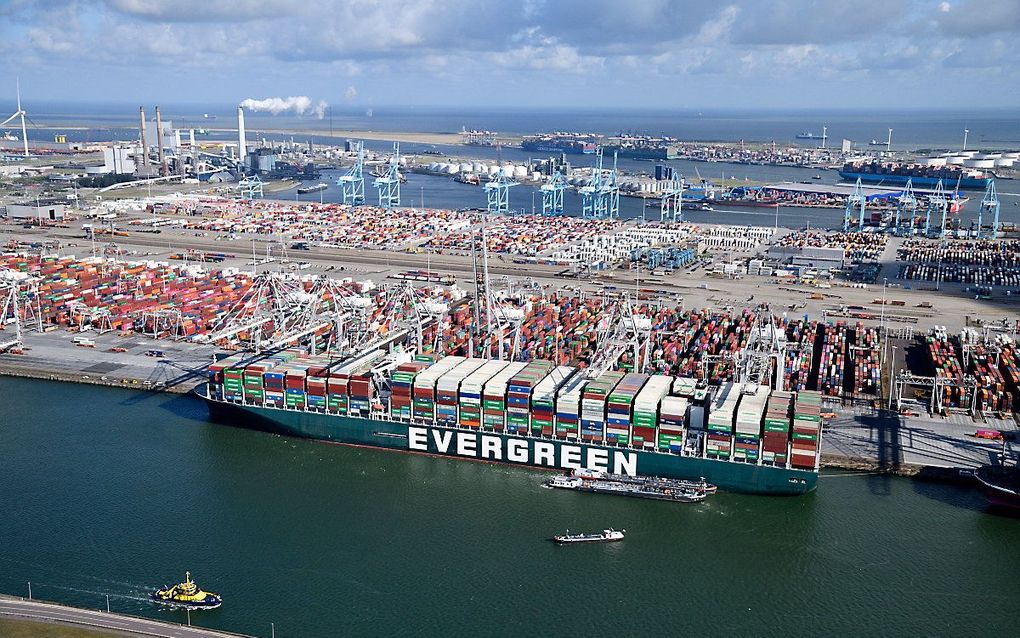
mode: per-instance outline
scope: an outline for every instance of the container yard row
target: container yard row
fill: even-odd
[[[797,231],[779,238],[774,244],[779,248],[832,248],[843,249],[845,259],[851,263],[872,262],[880,258],[887,245],[888,236],[884,234],[861,232],[841,232]]]
[[[375,419],[384,418],[494,432],[607,445],[757,464],[816,470],[821,430],[821,394],[814,392],[771,392],[767,387],[729,383],[713,389],[691,378],[610,371],[591,379],[580,369],[542,360],[515,363],[454,356],[418,355],[395,358],[374,350],[340,361],[288,351],[253,359],[241,353],[230,356],[209,367],[210,388],[217,399],[235,403]]]
[[[1020,396],[1020,379],[1018,375],[1019,353],[1013,340],[1002,334],[989,343],[972,330],[966,328],[958,335],[949,335],[944,328],[935,327],[923,339],[925,352],[931,365],[931,372],[939,381],[939,394],[935,403],[943,409],[972,410],[983,413],[1011,414]]]
[[[897,257],[900,262],[899,278],[908,280],[950,282],[987,286],[1020,287],[1020,240],[974,241],[951,240],[943,242],[920,240],[908,240],[898,251]]]

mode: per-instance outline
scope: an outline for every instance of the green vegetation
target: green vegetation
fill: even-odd
[[[78,185],[82,187],[95,188],[103,188],[115,184],[134,180],[135,176],[128,174],[119,174],[110,173],[97,176],[78,179]]]
[[[126,633],[101,630],[88,629],[45,622],[38,622],[23,620],[16,620],[0,618],[0,636],[7,638],[121,638],[134,635]]]

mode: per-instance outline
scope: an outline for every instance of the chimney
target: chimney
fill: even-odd
[[[148,168],[149,164],[148,159],[148,147],[146,143],[146,125],[144,107],[139,106],[140,120],[140,136],[142,151],[141,160],[142,172],[147,178],[149,173]]]
[[[196,180],[199,175],[199,153],[195,138],[195,133],[194,129],[190,129],[189,134],[190,150],[191,148],[193,169]]]
[[[165,176],[167,172],[163,146],[163,131],[161,123],[160,109],[157,105],[155,108],[156,120],[156,131],[158,150],[158,159],[160,175]]]
[[[240,162],[243,165],[246,159],[247,150],[246,145],[244,117],[244,113],[243,108],[239,106],[237,110],[238,132],[238,153]]]

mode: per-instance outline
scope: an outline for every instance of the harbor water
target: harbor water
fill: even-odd
[[[192,623],[254,635],[301,636],[546,635],[565,632],[639,636],[653,633],[775,636],[856,635],[1012,635],[1020,608],[1016,575],[1020,569],[1020,519],[987,513],[980,495],[967,488],[878,476],[840,474],[823,477],[815,494],[784,498],[719,494],[696,506],[541,489],[544,474],[530,470],[296,440],[208,422],[205,405],[191,397],[0,377],[0,503],[0,592],[25,596],[29,580],[35,597],[103,609],[109,594],[112,610],[184,623],[184,612],[161,609],[147,600],[148,592],[192,572],[198,584],[225,597],[221,609],[192,614]],[[622,544],[559,547],[547,540],[555,533],[599,530],[611,526],[628,530]]]

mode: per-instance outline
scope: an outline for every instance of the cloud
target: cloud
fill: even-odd
[[[997,80],[983,97],[1001,105],[1019,105],[1014,91],[1020,72],[1008,50],[1020,34],[1020,0],[857,0],[851,3],[810,0],[683,0],[526,0],[520,4],[483,0],[201,0],[0,0],[0,54],[9,63],[0,69],[0,87],[19,71],[45,81],[56,98],[72,93],[91,99],[145,89],[157,95],[194,95],[230,103],[267,89],[284,96],[313,91],[331,102],[402,103],[409,101],[518,105],[643,102],[649,105],[702,103],[703,98],[734,106],[733,95],[771,96],[787,103],[808,92],[840,106],[851,92],[861,100],[914,99],[919,104],[969,104],[969,93],[943,88],[975,81],[967,69],[982,69]],[[897,97],[868,83],[881,80],[913,87]],[[302,106],[284,110],[316,115],[325,108],[306,96]],[[834,79],[825,95],[812,85],[819,79]],[[843,86],[834,81],[839,73],[847,74]],[[926,87],[916,79],[938,77]]]
[[[313,114],[320,119],[324,117],[328,104],[322,99],[314,107],[311,99],[307,96],[292,96],[290,97],[274,97],[259,99],[247,98],[240,102],[239,106],[250,111],[267,111],[275,115],[285,112],[292,112],[298,115]]]

